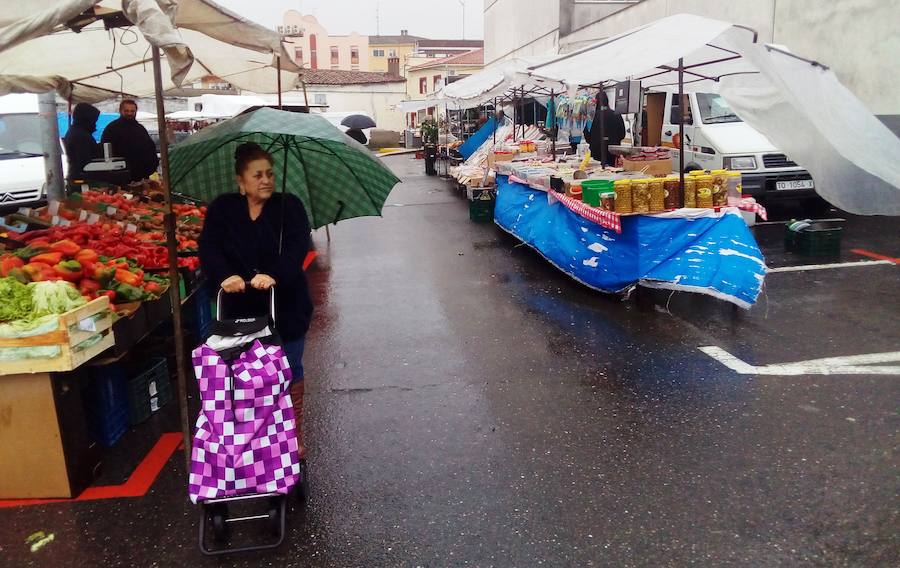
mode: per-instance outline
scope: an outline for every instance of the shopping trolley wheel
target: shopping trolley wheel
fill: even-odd
[[[309,497],[309,491],[308,468],[306,459],[301,459],[299,463],[300,471],[299,478],[300,476],[299,482],[296,487],[297,500],[298,500],[300,504],[306,504]]]
[[[267,530],[274,536],[280,536],[282,529],[282,516],[283,512],[282,503],[284,499],[283,497],[279,498],[274,498],[270,500],[267,516],[266,523]]]
[[[226,521],[228,512],[226,504],[217,504],[210,507],[210,514],[213,531],[213,537],[216,542],[221,543],[227,542],[229,538],[229,529]]]

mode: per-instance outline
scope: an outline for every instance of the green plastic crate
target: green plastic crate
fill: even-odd
[[[469,208],[470,220],[477,222],[488,222],[493,221],[495,200],[493,199],[477,199],[475,200],[469,201]]]
[[[841,243],[842,231],[841,227],[832,226],[825,223],[815,223],[805,229],[798,231],[791,230],[787,225],[785,229],[785,250],[804,256],[817,256],[821,257],[832,256],[839,256]]]

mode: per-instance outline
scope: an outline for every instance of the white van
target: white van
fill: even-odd
[[[39,115],[38,96],[33,94],[11,94],[0,97],[0,209],[33,204],[45,198],[45,166]],[[63,171],[65,176],[67,163],[63,152]]]
[[[683,96],[689,104],[685,105],[684,128],[685,170],[708,169],[728,169],[742,172],[743,192],[763,201],[787,199],[802,200],[816,197],[814,182],[810,174],[774,147],[767,138],[737,117],[722,97],[711,93],[690,93]],[[645,145],[678,147],[678,117],[677,92],[650,92],[645,95],[646,121],[643,140]],[[677,167],[678,149],[673,151],[673,160]]]

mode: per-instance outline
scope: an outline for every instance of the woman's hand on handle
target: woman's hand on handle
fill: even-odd
[[[220,286],[227,293],[232,293],[243,292],[245,289],[245,281],[240,275],[232,275],[223,281]]]
[[[271,276],[264,274],[256,274],[250,282],[250,285],[254,288],[260,290],[267,290],[275,285],[275,280]]]

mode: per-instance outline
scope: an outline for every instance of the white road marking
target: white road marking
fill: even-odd
[[[826,264],[806,265],[772,268],[768,268],[766,272],[771,273],[796,272],[803,271],[856,267],[879,265],[893,265],[893,262],[885,260],[874,260],[870,261],[862,261]]]
[[[900,351],[868,354],[852,356],[830,357],[790,363],[756,366],[749,364],[717,346],[698,347],[701,351],[739,374],[752,375],[774,375],[791,376],[816,374],[823,375],[900,375],[900,366],[873,365],[877,363],[887,363],[900,362]]]

